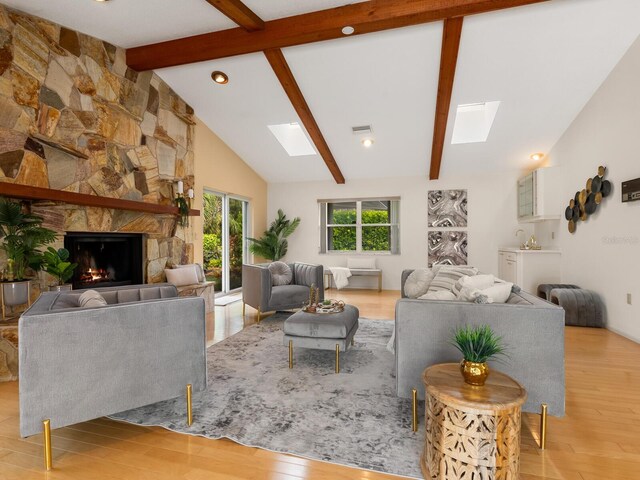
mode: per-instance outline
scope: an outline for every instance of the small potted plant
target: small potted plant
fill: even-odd
[[[51,247],[49,247],[43,254],[44,261],[43,268],[46,272],[57,279],[57,284],[49,287],[50,291],[72,290],[72,285],[67,283],[73,276],[74,272],[78,265],[77,263],[72,263],[68,261],[70,254],[68,250],[63,248],[57,250]]]
[[[502,342],[502,338],[496,335],[494,331],[487,325],[473,326],[468,325],[455,329],[452,344],[463,354],[463,359],[460,364],[460,369],[465,382],[471,385],[478,386],[483,386],[489,374],[488,360],[505,354],[505,348]]]

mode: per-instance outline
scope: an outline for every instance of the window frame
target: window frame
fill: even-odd
[[[319,218],[319,225],[321,240],[319,247],[319,254],[358,255],[400,255],[400,249],[400,197],[384,197],[378,198],[339,199],[325,200],[318,200],[320,213]],[[389,228],[390,235],[389,242],[389,250],[363,250],[363,228],[367,227],[385,227]],[[356,228],[356,250],[334,250],[328,248],[330,244],[329,237],[330,229],[337,228]],[[389,202],[389,222],[385,223],[363,223],[362,218],[362,205],[366,202],[377,202]],[[339,224],[329,223],[329,206],[332,204],[351,203],[356,202],[356,222],[353,224]],[[392,222],[392,216],[391,212],[393,208],[392,202],[397,202],[397,214],[398,220],[396,223]],[[395,228],[397,239],[397,251],[393,252],[393,242],[394,228]],[[322,211],[324,207],[324,216]]]

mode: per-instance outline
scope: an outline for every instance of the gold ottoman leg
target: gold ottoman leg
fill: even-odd
[[[191,426],[193,422],[192,409],[192,385],[188,384],[186,388],[187,406],[187,426]]]
[[[340,351],[339,344],[336,344],[336,355],[335,372],[337,375],[340,371],[340,359],[339,355]]]
[[[540,430],[540,449],[544,450],[546,448],[547,420],[547,404],[543,403],[541,406]]]
[[[417,432],[418,428],[418,406],[417,395],[417,391],[414,387],[414,389],[412,389],[412,430],[413,432]]]
[[[293,342],[291,339],[289,342],[289,368],[292,369],[293,367]]]

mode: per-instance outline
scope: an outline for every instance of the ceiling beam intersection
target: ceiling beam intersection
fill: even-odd
[[[240,0],[205,0],[210,4],[241,27],[248,32],[263,30],[265,27],[265,22]]]

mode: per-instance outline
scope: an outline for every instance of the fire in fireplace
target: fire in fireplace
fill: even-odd
[[[64,243],[70,254],[71,260],[79,265],[72,280],[73,289],[109,287],[143,283],[142,262],[142,234],[94,233],[68,233],[65,237]]]

